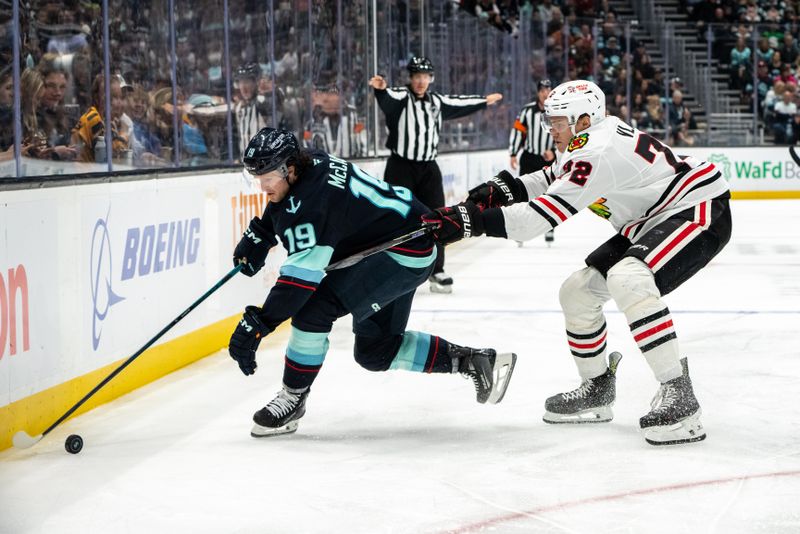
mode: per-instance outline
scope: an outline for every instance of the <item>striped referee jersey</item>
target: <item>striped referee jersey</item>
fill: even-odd
[[[433,161],[438,153],[439,134],[443,120],[461,118],[486,107],[487,103],[486,98],[478,95],[444,95],[430,91],[421,99],[416,97],[408,86],[381,90],[374,89],[375,96],[386,117],[386,124],[389,131],[386,147],[393,153],[405,159],[416,161]]]
[[[517,155],[522,148],[529,153],[537,155],[543,155],[546,150],[554,150],[554,143],[551,135],[543,130],[541,124],[544,112],[538,107],[538,102],[535,101],[525,105],[515,121],[510,133],[509,146],[509,151],[511,156]]]

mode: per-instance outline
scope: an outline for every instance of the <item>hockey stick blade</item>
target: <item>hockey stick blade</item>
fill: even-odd
[[[14,447],[18,449],[26,449],[31,447],[40,441],[44,436],[41,434],[35,437],[32,437],[24,431],[17,431],[12,438],[12,442]]]
[[[354,254],[327,266],[325,270],[327,272],[352,266],[369,256],[386,250],[426,234],[436,227],[436,224],[426,223],[419,228],[413,231],[378,245],[369,248],[361,252]]]

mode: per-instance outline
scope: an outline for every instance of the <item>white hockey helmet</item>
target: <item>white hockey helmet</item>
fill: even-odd
[[[576,134],[574,127],[579,118],[585,114],[589,116],[593,126],[599,123],[606,117],[605,95],[602,90],[593,82],[586,80],[575,80],[562,83],[552,90],[544,103],[545,118],[542,124],[548,131],[551,127],[549,118],[556,117],[567,117],[571,133]]]

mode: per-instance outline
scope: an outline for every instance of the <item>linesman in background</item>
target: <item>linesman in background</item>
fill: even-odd
[[[407,64],[411,83],[404,87],[388,88],[386,79],[379,75],[373,76],[369,81],[379,105],[386,117],[386,125],[389,131],[386,147],[392,151],[385,168],[384,180],[391,184],[406,187],[421,201],[431,209],[444,205],[444,193],[441,172],[435,160],[438,153],[439,134],[443,120],[461,118],[502,100],[502,93],[493,93],[484,97],[476,95],[444,95],[427,89],[434,79],[434,68],[430,60],[424,57],[413,57]],[[429,279],[431,292],[452,293],[453,279],[444,272],[444,248],[437,244],[438,254],[433,273]]]
[[[511,169],[518,169],[517,157],[519,153],[519,175],[529,174],[538,171],[555,160],[554,150],[555,146],[550,133],[542,128],[542,120],[544,116],[544,102],[551,91],[551,81],[544,79],[537,83],[537,99],[524,105],[511,130],[509,142],[510,162]],[[554,233],[552,229],[545,233],[545,240],[548,244],[554,240]]]

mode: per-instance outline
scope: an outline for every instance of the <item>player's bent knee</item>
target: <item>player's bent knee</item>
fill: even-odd
[[[584,313],[585,312],[602,306],[606,299],[601,298],[593,288],[599,284],[603,286],[604,282],[602,276],[597,270],[591,267],[587,267],[571,274],[563,283],[560,289],[559,294],[560,305],[566,316]]]
[[[637,258],[625,257],[607,271],[607,282],[608,290],[620,309],[624,311],[639,303],[649,299],[660,298],[660,292],[656,285],[654,275],[647,265]]]
[[[355,361],[362,367],[367,370],[375,372],[379,372],[388,370],[403,339],[402,335],[388,336],[378,338],[372,337],[357,336],[355,341],[354,354]]]

